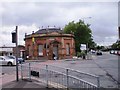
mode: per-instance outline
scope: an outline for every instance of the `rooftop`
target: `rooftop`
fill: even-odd
[[[44,34],[54,32],[63,33],[63,29],[62,31],[61,28],[57,28],[53,27],[52,28],[48,28],[40,29],[36,32],[34,33],[37,34]]]

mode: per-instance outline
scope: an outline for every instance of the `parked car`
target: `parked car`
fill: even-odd
[[[110,54],[114,54],[115,52],[116,51],[112,50],[111,49]]]
[[[24,62],[25,62],[23,58],[18,58],[18,63],[20,64]],[[14,56],[7,56],[14,59],[16,59],[16,57]]]
[[[117,54],[120,56],[120,49]]]
[[[95,50],[91,50],[91,53],[94,54],[97,52]]]
[[[101,51],[97,51],[96,54],[97,55],[102,55],[102,52]]]
[[[118,52],[116,49],[114,53],[116,56]]]
[[[8,57],[9,56],[0,56],[0,65],[8,65],[9,66],[16,65],[16,59]]]

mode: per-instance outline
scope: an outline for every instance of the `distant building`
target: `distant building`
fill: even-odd
[[[70,34],[65,34],[62,32],[64,31],[59,28],[55,28],[55,27],[53,28],[49,28],[41,29],[34,33],[33,31],[33,33],[29,35],[25,35],[25,46],[26,54],[29,60],[30,59],[46,59],[53,60],[53,54],[55,54],[55,56],[57,59],[61,59],[70,58],[74,55],[75,55],[75,46],[74,35]]]
[[[15,57],[16,53],[16,47],[5,46],[1,46],[3,47],[0,47],[0,56],[7,56],[14,55]],[[25,46],[21,45],[18,45],[18,57],[20,57],[24,58],[25,56]]]
[[[15,47],[3,46],[1,47],[0,48],[0,56],[6,56],[13,55],[13,48]]]
[[[18,45],[18,57],[20,57],[26,59],[25,56],[25,46],[21,45]],[[16,55],[16,47],[14,47],[13,50],[13,55]]]

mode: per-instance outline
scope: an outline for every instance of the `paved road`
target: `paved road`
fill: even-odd
[[[73,61],[75,60],[71,61],[68,60],[64,61],[52,61],[36,63],[37,62],[32,63],[32,67],[33,66],[40,68],[41,66],[41,64],[45,64],[57,66],[61,67],[70,68],[77,70],[78,70],[89,73],[93,74],[98,75],[100,76],[101,84],[102,87],[117,87],[116,81],[118,81],[118,56],[109,54],[110,53],[105,53],[101,56],[93,56],[93,60],[79,60]],[[8,66],[2,68],[3,73],[8,74],[14,72],[16,67],[6,67]],[[61,69],[53,68],[51,69],[55,69],[61,71],[63,70]]]
[[[16,72],[16,66],[0,66],[0,69],[3,74],[12,74],[15,70]]]
[[[102,56],[98,57],[94,60],[97,65],[109,75],[111,75],[113,79],[116,79],[114,80],[118,81],[118,56],[109,54],[107,53],[106,53]]]

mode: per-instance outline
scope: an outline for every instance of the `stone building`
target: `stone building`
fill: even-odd
[[[71,58],[74,54],[75,56],[75,46],[74,35],[70,34],[66,34],[62,32],[64,31],[59,28],[55,28],[55,27],[53,28],[49,28],[41,29],[34,33],[33,31],[33,33],[29,35],[25,35],[25,48],[26,54],[28,59],[38,59],[38,60],[42,59],[46,59],[53,60],[53,54],[55,54],[55,57],[58,59],[62,59]]]

